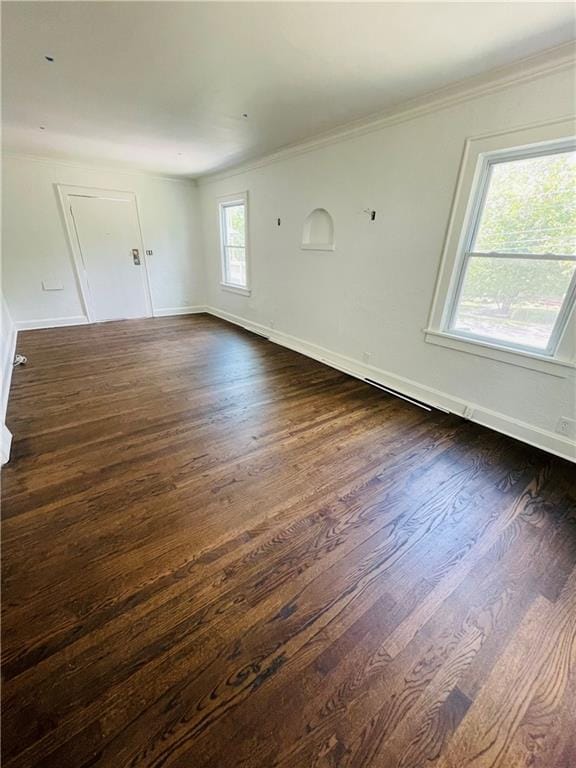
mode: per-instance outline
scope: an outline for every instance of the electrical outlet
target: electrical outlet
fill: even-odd
[[[372,353],[370,352],[366,352],[366,351],[362,353],[362,356],[363,362],[368,363],[370,363],[372,357]]]
[[[556,427],[556,432],[561,435],[572,439],[576,439],[576,421],[566,417],[561,417],[558,421]]]
[[[270,320],[269,325],[270,329],[274,329],[275,327],[275,322],[274,320]]]

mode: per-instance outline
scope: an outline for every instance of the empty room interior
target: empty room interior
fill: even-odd
[[[2,1],[2,142],[1,707],[3,768],[576,768],[576,5],[568,2],[110,2]]]

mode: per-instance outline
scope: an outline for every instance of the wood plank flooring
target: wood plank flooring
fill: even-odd
[[[15,369],[8,421],[15,436],[12,462],[3,470],[2,768],[124,768],[571,768],[576,766],[576,474],[574,466],[450,415],[426,412],[336,371],[213,318],[199,315],[27,332],[19,336],[19,350],[30,358],[27,367]]]

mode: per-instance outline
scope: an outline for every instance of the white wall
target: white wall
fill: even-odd
[[[83,321],[83,312],[55,188],[56,183],[135,191],[138,196],[145,247],[154,251],[150,264],[154,311],[170,313],[207,304],[214,312],[268,334],[271,338],[362,376],[368,376],[427,401],[470,416],[474,420],[568,457],[576,457],[574,444],[554,433],[560,416],[576,417],[576,387],[573,375],[562,378],[426,343],[424,337],[465,139],[575,113],[573,72],[552,67],[544,74],[519,80],[515,85],[424,112],[416,117],[392,119],[386,126],[299,152],[294,150],[271,162],[202,181],[198,188],[192,182],[29,158],[5,157],[3,167],[3,288],[16,328]],[[249,190],[253,295],[247,297],[225,292],[219,287],[219,262],[217,197]],[[313,208],[326,208],[335,220],[335,252],[304,251],[300,247],[303,223]],[[43,279],[62,281],[63,291],[42,291]],[[362,211],[367,208],[378,211],[375,223]]]
[[[4,419],[6,412],[10,384],[13,367],[13,362],[16,345],[16,330],[9,311],[3,296],[0,297],[1,303],[1,324],[0,328],[1,350],[1,367],[2,379],[1,402],[1,418]]]
[[[373,374],[362,362],[367,351],[380,380],[462,414],[469,405],[476,420],[566,456],[575,456],[574,445],[554,433],[559,416],[576,417],[574,377],[562,378],[425,343],[423,331],[427,324],[465,138],[574,114],[574,74],[563,69],[401,122],[298,154],[291,152],[282,158],[255,168],[201,181],[200,188],[207,274],[206,304],[259,330],[274,328],[270,337],[363,374]],[[225,292],[219,285],[217,196],[249,190],[253,295],[247,297]],[[302,227],[308,213],[319,206],[327,209],[334,218],[336,251],[326,253],[300,250]],[[372,224],[364,209],[375,209],[378,215]]]
[[[1,309],[0,322],[0,336],[1,382],[0,425],[0,456],[2,464],[8,461],[12,436],[5,426],[5,421],[10,387],[13,369],[13,363],[16,347],[17,332],[3,296],[0,296]]]
[[[203,263],[197,214],[197,188],[192,182],[136,173],[78,166],[50,160],[5,156],[3,160],[3,290],[15,324],[19,327],[81,322],[84,314],[55,185],[62,184],[131,191],[137,194],[145,248],[154,252],[149,259],[153,308],[155,312],[176,310],[201,304],[203,296]],[[64,289],[57,291],[43,291],[42,281],[47,279],[63,282]]]

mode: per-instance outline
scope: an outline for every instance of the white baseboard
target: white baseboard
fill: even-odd
[[[214,307],[206,307],[205,311],[224,320],[266,337],[272,342],[303,354],[360,379],[371,379],[406,396],[458,415],[469,420],[573,462],[576,462],[576,444],[559,435],[483,407],[477,404],[459,399],[448,394],[382,369],[367,365],[361,362],[298,338],[247,320]]]
[[[170,308],[164,308],[154,309],[153,314],[154,317],[174,316],[179,315],[185,315],[203,313],[207,311],[206,306],[196,305],[194,306],[190,306]]]
[[[89,319],[85,316],[71,316],[69,317],[25,320],[15,321],[15,327],[19,330],[33,330],[38,329],[89,324]],[[153,312],[153,317],[158,317],[178,315],[185,315],[206,312],[206,307],[199,305],[191,306],[155,309]]]
[[[83,325],[89,322],[87,316],[71,316],[65,317],[14,321],[15,326],[19,331],[30,330],[68,326]]]
[[[194,314],[206,312],[250,331],[266,337],[272,342],[310,357],[362,380],[371,379],[406,396],[450,412],[506,435],[576,463],[576,444],[559,435],[483,407],[473,402],[465,401],[433,388],[382,369],[371,366],[312,343],[253,322],[210,306],[195,305],[184,307],[154,309],[154,316],[159,317]],[[10,376],[16,343],[16,331],[86,324],[89,320],[84,316],[14,322],[15,332],[11,341]],[[2,405],[5,413],[7,391]]]

